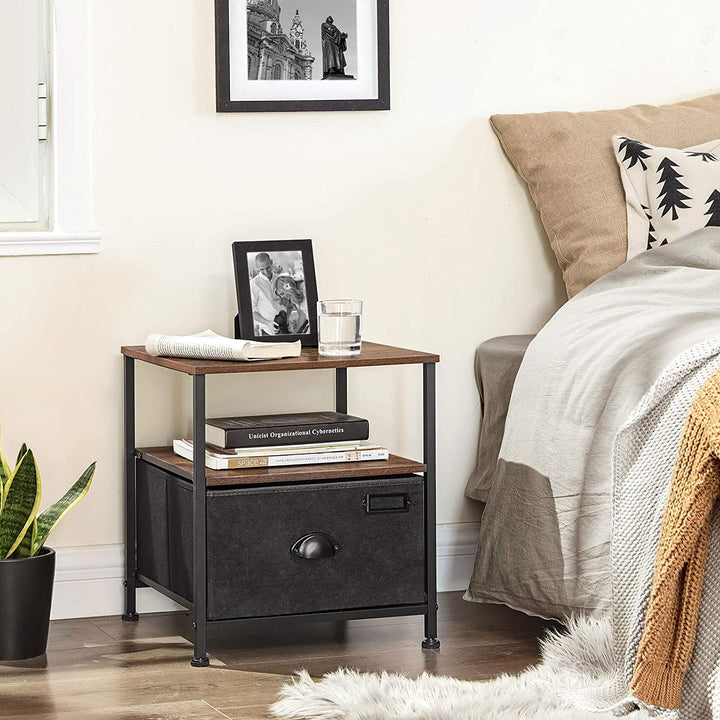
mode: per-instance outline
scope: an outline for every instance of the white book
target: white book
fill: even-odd
[[[381,445],[367,441],[349,441],[342,443],[331,443],[323,444],[315,443],[299,445],[266,446],[262,447],[240,448],[223,448],[210,443],[205,444],[207,452],[223,457],[247,457],[277,455],[306,454],[311,453],[373,449],[381,447]],[[191,450],[193,441],[186,439],[176,441],[186,444]]]
[[[282,455],[242,456],[231,456],[206,449],[205,461],[206,467],[216,470],[234,469],[260,467],[275,467],[352,462],[387,460],[389,456],[388,449],[377,446],[372,448],[323,452],[316,452],[294,453]],[[173,440],[173,449],[175,453],[189,460],[193,460],[193,453],[192,442],[185,440]]]
[[[232,339],[215,333],[210,329],[196,334],[180,336],[176,335],[151,334],[146,341],[145,348],[147,353],[154,356],[161,356],[211,360],[244,361],[290,357],[299,357],[301,353],[301,342],[264,342]]]

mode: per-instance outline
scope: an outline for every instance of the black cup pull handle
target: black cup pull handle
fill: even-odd
[[[320,532],[315,532],[306,535],[297,540],[291,547],[291,553],[302,559],[321,559],[333,557],[340,549],[336,540],[331,536],[326,533]]]

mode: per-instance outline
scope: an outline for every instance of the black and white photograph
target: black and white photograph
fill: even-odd
[[[249,80],[351,80],[357,78],[357,13],[356,0],[289,0],[281,5],[277,0],[247,0],[247,71]],[[295,8],[293,16],[283,13],[283,5]]]
[[[239,311],[239,330],[242,338],[260,340],[290,340],[299,339],[306,345],[316,345],[317,331],[316,309],[317,295],[311,240],[288,240],[284,241],[261,241],[237,242],[233,244],[233,251]]]
[[[217,90],[217,111],[373,109],[389,109],[389,67],[388,0],[216,0]]]

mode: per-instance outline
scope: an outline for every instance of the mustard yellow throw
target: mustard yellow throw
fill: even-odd
[[[691,406],[679,448],[667,503],[663,518],[651,593],[631,685],[633,696],[647,704],[670,709],[680,708],[683,680],[693,652],[709,540],[711,512],[720,490],[720,367],[701,388]]]

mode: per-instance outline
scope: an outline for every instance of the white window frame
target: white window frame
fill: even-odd
[[[52,49],[49,85],[51,159],[48,206],[49,216],[49,231],[0,231],[0,256],[78,254],[99,253],[101,234],[94,228],[92,202],[90,129],[89,6],[89,0],[53,0],[52,5]]]

